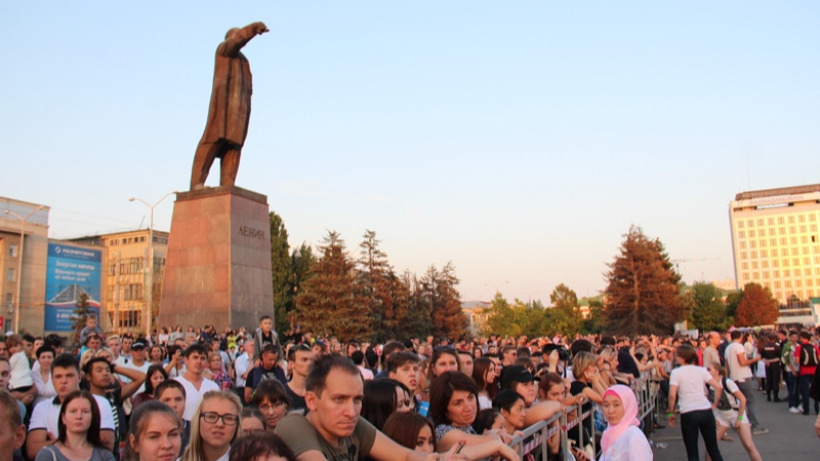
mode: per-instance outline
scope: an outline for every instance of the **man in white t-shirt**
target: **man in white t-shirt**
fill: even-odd
[[[196,409],[205,393],[212,390],[219,390],[219,386],[213,381],[204,377],[204,372],[207,366],[208,349],[199,343],[195,343],[187,348],[184,353],[186,369],[184,375],[173,378],[183,385],[186,394],[185,409],[183,415],[183,419],[187,421],[192,421]]]
[[[254,350],[255,342],[251,340],[246,340],[243,345],[244,353],[237,357],[235,362],[236,382],[236,386],[239,388],[243,388],[246,384],[246,380],[250,371],[253,367],[252,359],[254,355]]]
[[[54,399],[45,400],[37,404],[32,413],[26,443],[26,451],[30,459],[34,459],[40,449],[56,441],[58,434],[58,423],[61,403],[70,393],[79,389],[80,377],[78,364],[70,354],[63,354],[55,358],[51,366],[51,375],[57,395]],[[115,423],[113,419],[111,406],[105,398],[95,395],[94,396],[100,412],[100,438],[105,448],[113,451],[115,440]]]
[[[756,381],[750,366],[760,361],[760,355],[749,358],[742,343],[742,332],[738,330],[731,331],[732,342],[727,346],[725,353],[725,359],[730,378],[737,384],[747,401],[746,408],[746,414],[752,426],[752,430],[753,434],[766,434],[768,430],[760,425],[755,413],[755,395],[757,388]]]

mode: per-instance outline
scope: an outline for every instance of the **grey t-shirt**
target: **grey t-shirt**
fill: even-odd
[[[368,455],[373,446],[378,431],[374,426],[363,418],[359,418],[352,436],[341,439],[338,445],[332,445],[323,438],[305,416],[297,414],[291,414],[282,419],[276,427],[276,432],[294,452],[297,456],[309,451],[320,451],[328,460],[339,461],[353,461],[361,459]]]
[[[42,448],[38,451],[34,461],[73,461],[67,457],[53,444]],[[113,453],[103,448],[98,447],[94,447],[89,461],[116,461]]]

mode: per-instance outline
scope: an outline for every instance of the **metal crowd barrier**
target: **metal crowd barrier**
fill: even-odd
[[[510,444],[518,453],[523,460],[524,455],[531,454],[537,459],[545,461],[549,458],[548,439],[555,434],[560,432],[560,446],[564,461],[570,460],[570,440],[568,436],[568,431],[594,416],[594,404],[592,410],[585,412],[581,412],[582,405],[567,406],[566,411],[558,413],[548,420],[540,421],[524,429],[521,435],[515,436]],[[631,386],[638,400],[638,421],[645,421],[645,431],[651,431],[656,415],[652,413],[658,408],[657,401],[659,394],[659,385],[648,373],[644,373],[641,377],[635,380]],[[579,430],[575,446],[584,452],[584,447],[590,444],[595,454],[592,459],[599,457],[596,432],[594,421],[591,425],[591,432],[587,435],[584,430]],[[574,413],[581,416],[570,419],[568,415]],[[556,421],[560,422],[555,427],[551,427]]]

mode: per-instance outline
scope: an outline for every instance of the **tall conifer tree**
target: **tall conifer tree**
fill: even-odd
[[[609,282],[606,294],[605,314],[607,329],[610,333],[621,335],[656,334],[671,334],[675,323],[683,319],[679,291],[680,276],[676,272],[660,240],[647,237],[639,227],[633,226],[626,235],[620,249],[620,253],[610,265],[610,269],[607,275]]]

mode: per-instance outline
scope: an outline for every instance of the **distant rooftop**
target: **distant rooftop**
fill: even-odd
[[[736,201],[754,199],[768,197],[787,195],[803,194],[815,192],[820,192],[820,184],[815,184],[811,185],[779,188],[743,192],[736,195],[735,199]]]

